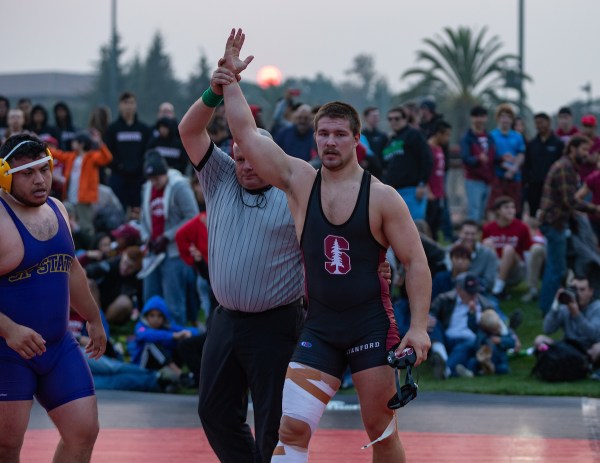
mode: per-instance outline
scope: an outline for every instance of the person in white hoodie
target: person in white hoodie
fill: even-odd
[[[141,231],[142,241],[148,244],[149,255],[157,257],[164,254],[164,258],[157,267],[144,278],[144,301],[155,295],[160,295],[165,299],[172,318],[175,322],[182,325],[186,324],[186,291],[187,281],[194,278],[191,269],[181,260],[175,240],[176,231],[186,222],[198,214],[198,206],[189,181],[177,170],[168,168],[167,163],[157,150],[149,150],[145,155],[144,172],[148,180],[142,186],[141,215]]]

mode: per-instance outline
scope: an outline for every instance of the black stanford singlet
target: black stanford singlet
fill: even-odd
[[[386,249],[377,242],[370,231],[368,206],[370,193],[371,175],[367,171],[363,172],[359,194],[355,207],[350,217],[344,224],[334,225],[328,221],[322,209],[321,196],[321,171],[318,170],[309,200],[300,244],[304,259],[307,292],[309,301],[309,311],[315,307],[321,305],[333,310],[341,311],[360,305],[365,305],[379,302],[389,307],[389,289],[386,281],[381,278],[377,272],[378,266],[385,258]]]

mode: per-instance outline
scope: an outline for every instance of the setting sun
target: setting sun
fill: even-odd
[[[257,79],[258,85],[262,88],[266,88],[272,86],[277,86],[281,84],[282,76],[282,72],[275,66],[270,65],[261,67],[257,74]]]

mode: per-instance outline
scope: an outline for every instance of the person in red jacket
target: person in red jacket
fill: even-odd
[[[482,243],[496,252],[499,260],[498,274],[492,292],[496,296],[503,296],[506,284],[513,285],[520,283],[525,277],[525,265],[524,252],[530,249],[532,242],[530,230],[525,223],[515,217],[516,213],[516,206],[513,198],[506,196],[498,196],[493,205],[493,211],[495,215],[495,220],[487,223],[482,230]]]
[[[64,163],[63,172],[66,184],[63,200],[67,201],[74,205],[81,229],[93,235],[94,231],[93,218],[94,218],[93,205],[98,201],[99,173],[101,167],[109,164],[112,160],[113,156],[101,139],[99,132],[95,129],[90,129],[91,136],[86,132],[79,132],[72,141],[72,151],[63,151],[56,149],[52,151],[54,158]],[[92,142],[96,142],[98,149],[92,149]]]

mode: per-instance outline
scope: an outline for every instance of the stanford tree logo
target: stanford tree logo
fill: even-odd
[[[325,263],[325,270],[331,274],[338,275],[342,275],[346,274],[350,271],[351,267],[350,259],[349,255],[342,251],[349,251],[349,242],[344,238],[339,236],[329,235],[324,240],[324,249],[325,255],[329,261]]]

